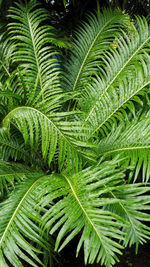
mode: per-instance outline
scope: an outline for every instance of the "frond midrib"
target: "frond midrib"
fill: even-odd
[[[112,150],[106,151],[108,152],[104,152],[101,154],[106,155],[111,153],[120,152],[132,150],[137,150],[146,149],[150,149],[150,145],[148,146],[136,146],[132,147],[134,146],[130,147],[125,147]]]
[[[3,62],[2,61],[1,59],[0,62],[5,71],[10,78],[11,75],[8,70],[5,66]]]
[[[0,177],[8,176],[17,175],[21,175],[25,173],[29,173],[29,171],[27,172],[17,172],[7,173],[1,174],[0,172]]]
[[[34,41],[34,37],[31,24],[30,21],[29,14],[27,11],[27,16],[29,28],[31,36],[32,43],[35,57],[37,66],[37,71],[38,69],[37,73],[38,71],[37,76],[38,76],[40,81],[40,86],[42,90],[42,83],[40,71],[40,66],[37,53],[36,48],[35,42]]]
[[[42,175],[42,176],[35,181],[27,191],[17,206],[7,226],[0,240],[0,247],[2,246],[2,242],[5,240],[5,236],[7,236],[7,233],[13,222],[13,221],[19,210],[19,209],[24,201],[25,199],[29,194],[33,188],[39,181],[40,180],[44,178],[42,177],[46,177]]]
[[[138,48],[129,58],[122,67],[119,71],[110,82],[106,88],[104,92],[98,99],[99,100],[96,100],[95,104],[92,105],[92,108],[85,120],[85,121],[89,121],[88,120],[96,107],[101,100],[102,98],[108,90],[113,83],[118,77],[120,74],[125,68],[128,64],[133,58],[142,48],[150,39],[150,37],[148,37]]]
[[[65,179],[69,185],[72,192],[76,200],[83,212],[86,218],[90,224],[90,226],[91,224],[93,228],[99,238],[101,242],[101,244],[103,247],[106,253],[105,245],[104,245],[101,237],[94,225],[90,218],[89,217],[87,213],[82,205],[82,204],[79,199],[73,187],[73,186],[68,178],[65,174],[62,174]]]

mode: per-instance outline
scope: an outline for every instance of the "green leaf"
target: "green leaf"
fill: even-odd
[[[102,134],[107,134],[110,130],[115,121],[116,125],[118,120],[122,120],[126,117],[129,110],[135,115],[134,104],[134,100],[136,103],[137,96],[143,95],[150,83],[150,58],[149,54],[150,36],[150,30],[145,19],[138,19],[137,22],[138,26],[138,30],[134,29],[130,33],[122,32],[120,38],[118,35],[117,44],[117,49],[114,48],[110,51],[106,53],[102,60],[104,62],[103,66],[100,70],[99,76],[95,80],[95,84],[87,85],[83,93],[83,97],[81,97],[80,104],[81,108],[85,114],[84,121],[90,123],[93,127],[92,135],[100,130]]]
[[[0,204],[0,226],[1,224],[0,233],[0,266],[9,266],[9,263],[16,267],[22,266],[22,260],[26,262],[32,266],[44,266],[40,259],[38,258],[37,253],[43,253],[43,249],[47,251],[52,249],[52,239],[49,244],[47,236],[42,236],[40,226],[39,228],[40,219],[41,221],[40,214],[34,209],[38,202],[38,197],[39,193],[36,189],[37,184],[45,177],[42,173],[31,173],[22,183],[17,186],[15,190],[9,197],[9,198]],[[39,244],[36,248],[35,244]]]
[[[88,134],[88,127],[81,131],[82,127],[81,123],[77,121],[68,122],[61,119],[61,115],[65,118],[68,113],[62,113],[62,115],[58,113],[53,113],[49,116],[47,116],[37,109],[25,106],[27,107],[19,107],[13,110],[4,118],[3,122],[3,126],[9,129],[9,126],[12,121],[16,125],[22,134],[26,144],[30,144],[31,149],[36,148],[41,144],[41,149],[44,160],[48,162],[49,166],[55,154],[58,153],[58,162],[60,170],[66,164],[68,169],[73,169],[77,170],[81,168],[82,160],[85,158],[89,160],[93,160],[94,154],[85,148],[90,148],[91,145],[85,142],[81,137],[85,138]],[[78,132],[80,132],[80,140],[78,137]],[[60,149],[57,153],[57,146]]]
[[[91,167],[75,174],[63,173],[62,175],[54,174],[42,184],[44,189],[43,191],[45,195],[41,200],[40,205],[45,206],[53,201],[55,204],[44,214],[42,221],[44,229],[49,229],[51,234],[52,234],[59,229],[55,248],[60,250],[65,246],[77,235],[81,235],[77,250],[77,256],[82,245],[84,246],[85,261],[92,264],[95,260],[107,266],[112,266],[117,258],[116,253],[122,254],[120,250],[122,247],[118,241],[124,240],[124,234],[119,228],[127,226],[126,223],[119,219],[114,213],[104,210],[103,206],[113,202],[117,202],[119,201],[108,197],[106,193],[111,189],[106,185],[110,183],[113,188],[122,183],[124,175],[117,167],[118,162],[112,161],[108,166],[108,162],[107,162],[99,166]],[[43,194],[41,190],[41,195]]]
[[[118,9],[114,10],[110,9],[104,9],[102,13],[98,12],[95,14],[90,14],[87,18],[87,22],[82,22],[82,24],[77,31],[72,45],[72,51],[69,59],[65,66],[64,81],[63,86],[64,90],[68,91],[81,90],[81,88],[84,88],[84,84],[87,84],[90,76],[98,74],[99,70],[99,66],[103,65],[102,59],[108,49],[109,51],[114,39],[118,34],[124,26],[130,25],[130,21],[128,15],[124,14]]]
[[[143,184],[130,184],[128,185],[124,185],[118,186],[115,188],[111,188],[110,193],[109,191],[109,196],[112,196],[113,199],[119,200],[118,203],[113,204],[113,202],[109,205],[103,208],[105,209],[112,212],[117,214],[118,215],[127,222],[129,223],[129,227],[123,227],[122,231],[126,234],[125,239],[123,243],[125,247],[129,245],[130,247],[134,244],[136,244],[136,248],[138,248],[139,244],[141,244],[145,243],[147,239],[150,239],[150,227],[146,226],[148,225],[143,222],[147,222],[150,220],[150,216],[148,212],[150,208],[150,186],[145,187],[145,185]]]
[[[15,182],[20,182],[25,178],[25,174],[27,174],[31,172],[31,171],[28,166],[25,166],[20,164],[16,164],[12,162],[13,163],[2,161],[0,161],[0,197],[1,199],[6,192],[8,193],[10,189],[14,188],[15,184]]]
[[[8,91],[9,92],[6,91],[2,92],[4,91],[0,92],[0,98],[3,97],[8,97],[9,98],[10,97],[18,99],[21,99],[21,96],[17,94],[12,93]]]
[[[11,18],[11,22],[9,24],[9,32],[11,40],[14,41],[13,50],[13,61],[17,63],[26,70],[23,74],[24,78],[24,82],[26,86],[28,95],[28,103],[34,105],[41,100],[47,100],[47,98],[61,93],[62,91],[59,84],[59,64],[57,59],[58,53],[54,47],[54,45],[59,45],[59,39],[57,38],[56,31],[53,27],[49,25],[46,21],[50,19],[47,11],[43,8],[41,8],[40,4],[34,1],[30,1],[25,4],[17,2],[15,7],[11,7],[10,10],[9,17]],[[62,40],[60,45],[63,46]]]
[[[150,175],[149,157],[150,149],[150,113],[146,113],[145,118],[139,119],[137,116],[133,121],[129,122],[124,125],[121,124],[110,133],[107,137],[102,139],[99,143],[97,153],[98,157],[103,156],[107,157],[119,155],[124,158],[124,165],[132,167],[132,171],[130,175],[130,180],[133,175],[134,183],[138,178],[140,173],[140,177],[142,177],[142,181],[146,183],[149,181]],[[140,172],[142,167],[142,173]]]

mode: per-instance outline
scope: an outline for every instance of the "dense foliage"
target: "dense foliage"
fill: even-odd
[[[0,193],[0,266],[23,266],[27,263],[31,266],[52,266],[57,257],[56,251],[62,250],[76,235],[79,239],[77,254],[83,247],[85,263],[97,262],[108,267],[113,266],[125,247],[135,245],[136,249],[148,239],[150,234],[149,220],[150,198],[150,187],[149,183],[150,171],[150,123],[149,100],[150,70],[150,30],[147,19],[138,17],[134,21],[126,14],[118,9],[104,9],[88,15],[86,19],[78,28],[70,46],[65,38],[61,38],[54,27],[50,26],[51,18],[46,10],[35,0],[31,0],[27,3],[17,2],[9,11],[7,30],[1,30],[0,55]]]

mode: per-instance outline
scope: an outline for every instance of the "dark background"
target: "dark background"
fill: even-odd
[[[115,264],[114,267],[150,267],[150,240],[147,244],[139,246],[139,250],[137,256],[135,253],[135,247],[129,248],[127,248],[121,252],[124,254],[120,256],[119,257],[120,262]],[[75,256],[76,254],[76,248],[79,240],[75,238],[73,241],[71,241],[69,245],[65,247],[63,251],[60,254],[60,263],[56,263],[55,262],[54,267],[85,267],[84,262],[84,260],[83,249],[81,249],[80,253],[77,259]],[[99,264],[93,263],[95,264],[89,264],[85,266],[87,267],[101,267],[100,262]]]
[[[39,0],[44,7],[49,11],[52,17],[53,24],[60,29],[70,33],[79,23],[82,19],[84,19],[86,13],[96,9],[97,5],[98,2],[100,7],[101,8],[111,6],[115,7],[119,7],[132,15],[132,16],[136,14],[138,15],[142,15],[146,16],[149,15],[150,11],[150,0]],[[15,1],[13,0],[1,0],[0,3],[1,3],[0,12],[0,21],[4,21],[5,14],[8,12],[9,8]],[[64,2],[68,3],[65,8]]]

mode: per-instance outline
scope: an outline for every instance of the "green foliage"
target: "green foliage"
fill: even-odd
[[[150,172],[150,128],[149,97],[150,75],[150,30],[147,20],[139,17],[131,21],[129,16],[120,10],[105,9],[88,15],[86,21],[82,23],[75,33],[71,46],[64,60],[63,52],[70,44],[58,36],[56,29],[50,25],[51,19],[48,12],[36,1],[32,0],[24,3],[18,0],[10,9],[7,30],[1,37],[0,42],[0,188],[0,266],[7,266],[11,264],[15,267],[22,266],[26,263],[30,266],[52,266],[56,258],[56,252],[62,250],[75,236],[80,238],[77,247],[77,255],[83,246],[85,264],[97,262],[107,267],[113,266],[118,259],[118,254],[122,254],[125,247],[135,245],[137,250],[139,244],[146,242],[150,235],[150,228],[147,223],[150,219],[149,211],[150,207],[150,188],[149,184]]]
[[[51,239],[48,244],[47,236],[41,235],[40,222],[40,217],[38,212],[32,207],[36,206],[39,192],[35,189],[40,179],[43,179],[43,174],[37,173],[31,173],[26,177],[24,169],[20,168],[20,177],[22,172],[24,172],[24,181],[16,186],[16,187],[12,194],[10,194],[9,198],[0,204],[0,222],[1,226],[0,233],[1,238],[0,241],[1,253],[0,262],[1,266],[8,266],[6,263],[6,258],[15,266],[23,266],[20,259],[27,261],[31,266],[39,266],[31,259],[33,259],[40,265],[44,266],[35,253],[41,253],[42,249],[49,250],[52,248],[53,242]],[[37,243],[35,248],[34,243]],[[17,177],[17,171],[16,174]]]

